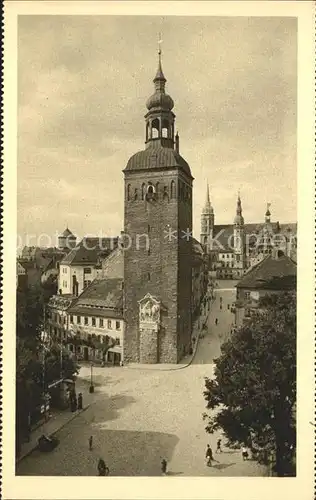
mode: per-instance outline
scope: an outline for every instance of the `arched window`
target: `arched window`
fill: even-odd
[[[148,122],[146,126],[146,140],[147,142],[150,138],[150,123]]]
[[[130,201],[131,197],[131,186],[129,183],[127,186],[127,200]]]
[[[160,126],[159,119],[157,118],[152,121],[151,130],[151,137],[154,138],[158,138],[159,136],[159,124]]]
[[[146,188],[145,183],[142,184],[141,193],[141,199],[144,200],[145,198]]]
[[[175,192],[175,183],[172,179],[171,184],[171,198],[175,198],[176,193]]]
[[[149,184],[147,188],[147,194],[149,195],[153,195],[155,193],[155,189],[153,185],[151,184]]]
[[[164,200],[169,199],[168,188],[167,186],[164,186],[163,198]]]
[[[167,138],[169,137],[169,124],[168,120],[163,120],[162,125],[162,137]]]
[[[138,190],[139,189],[135,188],[134,196],[134,200],[137,201],[138,199]]]

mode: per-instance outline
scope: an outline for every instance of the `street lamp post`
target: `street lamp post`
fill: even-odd
[[[93,364],[91,361],[90,370],[91,368],[90,375],[90,382],[89,393],[94,393],[93,376]]]

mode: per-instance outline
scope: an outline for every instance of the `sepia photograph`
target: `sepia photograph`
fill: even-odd
[[[163,9],[160,14],[99,15],[95,14],[29,12],[17,16],[16,33],[17,108],[16,141],[16,282],[12,289],[15,313],[13,338],[15,353],[12,375],[14,386],[14,473],[17,478],[57,476],[110,477],[193,478],[296,478],[298,473],[298,336],[297,315],[300,292],[300,228],[305,222],[298,207],[299,190],[298,147],[299,20],[296,16],[250,15],[169,15]],[[313,412],[305,423],[314,434]]]

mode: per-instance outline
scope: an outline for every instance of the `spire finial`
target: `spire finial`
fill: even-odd
[[[154,82],[162,82],[162,87],[158,89],[165,91],[164,90],[164,84],[166,81],[162,70],[161,57],[162,52],[161,50],[161,46],[162,40],[161,35],[159,32],[158,43],[158,67],[157,72],[155,77]]]
[[[210,199],[209,184],[207,180],[207,192],[206,201],[209,205],[210,203]]]
[[[162,53],[161,49],[161,45],[163,41],[161,35],[161,33],[159,33],[158,36],[158,49],[159,61],[161,61],[161,53]]]

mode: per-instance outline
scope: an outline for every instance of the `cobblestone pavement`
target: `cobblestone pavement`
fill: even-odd
[[[211,468],[206,467],[204,458],[207,442],[215,450],[218,434],[210,435],[206,434],[202,414],[205,410],[205,402],[203,396],[204,376],[212,376],[213,368],[212,360],[220,354],[220,344],[229,332],[234,317],[227,307],[227,303],[231,304],[234,299],[234,290],[216,290],[216,299],[212,304],[208,330],[205,336],[200,342],[194,361],[190,366],[181,370],[167,371],[132,370],[125,367],[101,368],[94,368],[94,380],[96,387],[96,401],[84,412],[59,431],[57,435],[61,442],[57,449],[47,455],[35,451],[18,464],[17,475],[83,475],[88,476],[97,474],[96,467],[98,459],[102,457],[110,469],[110,475],[147,476],[160,475],[160,463],[162,458],[167,459],[170,476],[266,476],[266,470],[251,460],[243,462],[240,451],[229,450],[223,446],[223,453],[214,456],[219,460]],[[89,378],[91,371],[83,366],[80,377]],[[94,440],[94,447],[91,452],[88,448],[88,439],[91,434]],[[219,295],[223,300],[223,308],[219,307]],[[215,326],[215,317],[220,321]]]

